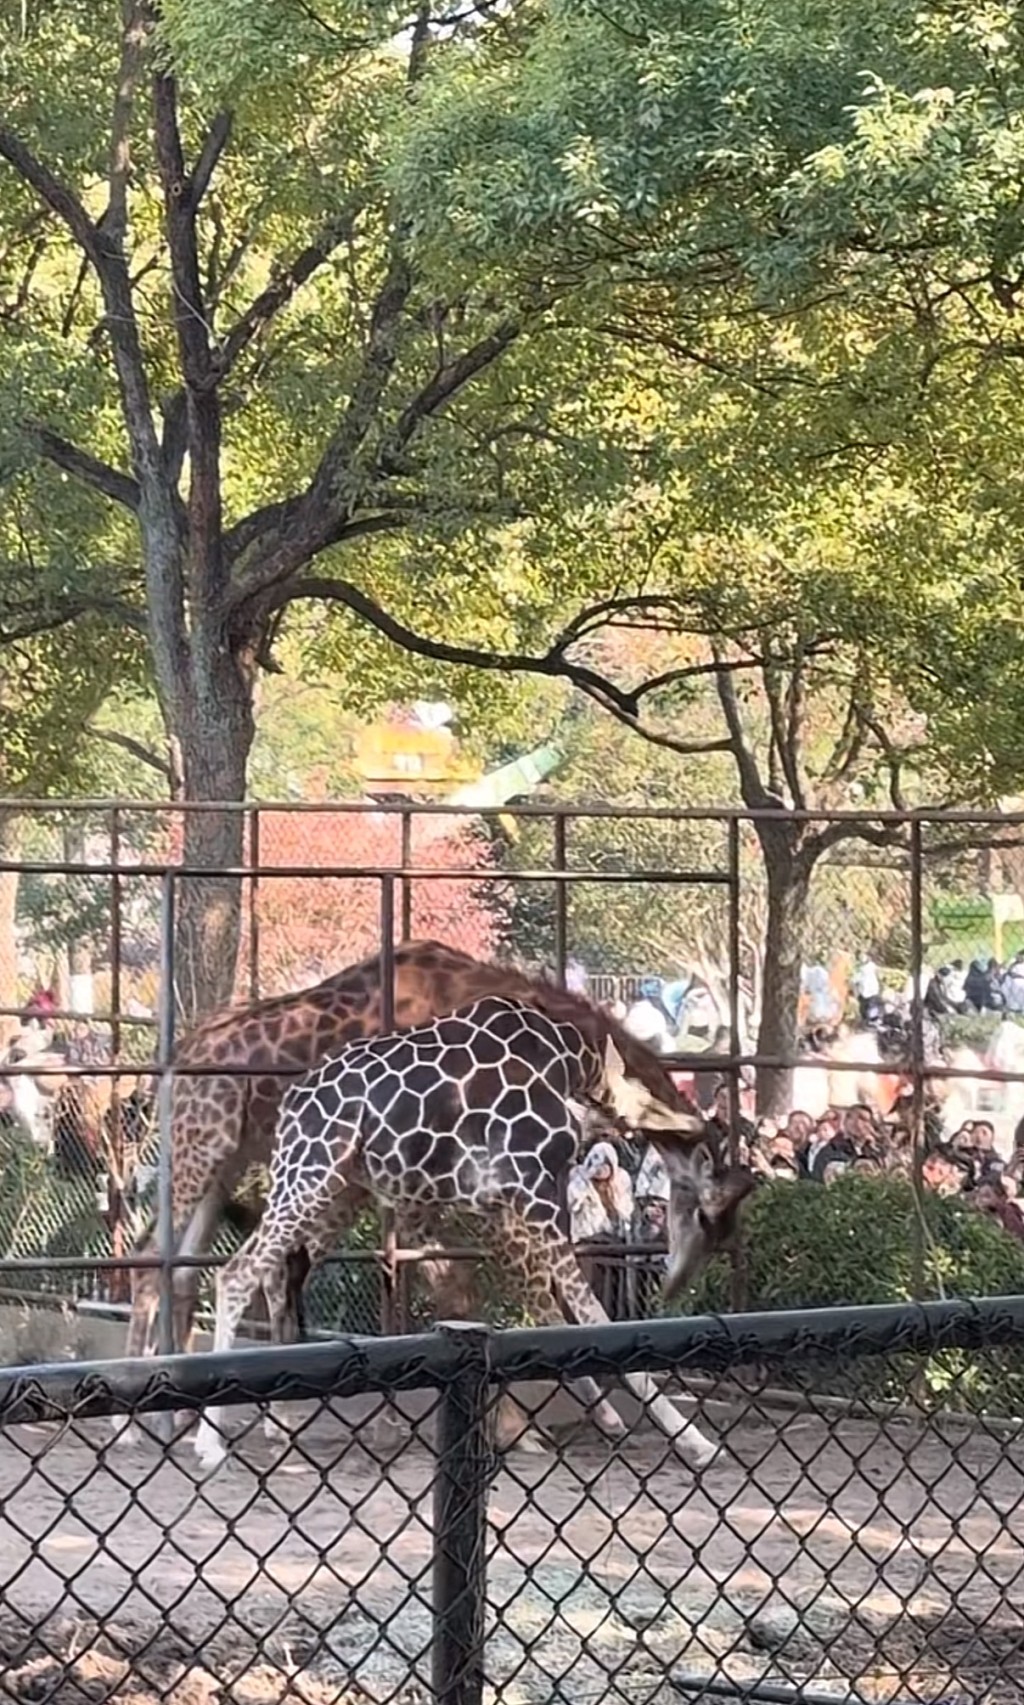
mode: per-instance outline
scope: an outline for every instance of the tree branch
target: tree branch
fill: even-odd
[[[389,613],[361,589],[348,582],[307,575],[280,586],[259,607],[265,620],[277,609],[301,598],[341,604],[401,649],[414,655],[466,667],[509,673],[526,673],[566,680],[623,723],[652,742],[682,755],[694,755],[730,749],[731,742],[724,739],[688,742],[644,728],[640,722],[634,696],[588,666],[570,662],[555,648],[539,655],[489,652],[477,647],[455,645],[417,633]]]
[[[556,642],[560,650],[566,650],[577,640],[587,637],[601,627],[611,625],[616,615],[648,615],[659,619],[652,624],[659,632],[694,632],[693,623],[680,621],[680,607],[683,601],[669,594],[614,595],[585,608],[569,621],[561,631]],[[630,622],[621,624],[623,627],[640,626],[644,624]],[[703,637],[707,637],[706,624],[699,629]]]
[[[104,263],[98,228],[89,217],[84,206],[72,190],[35,157],[18,136],[0,126],[0,154],[64,223],[80,248],[89,257],[98,273]]]
[[[351,240],[362,203],[351,207],[327,223],[322,232],[283,269],[278,264],[273,267],[271,283],[260,293],[230,329],[214,353],[213,361],[217,379],[222,379],[249,345],[264,332],[273,319],[289,304],[299,290],[341,244]]]
[[[784,689],[780,660],[771,657],[761,673],[770,715],[773,754],[794,807],[799,810],[807,807],[799,763],[799,738],[802,710],[802,663],[799,647],[789,664],[790,678],[788,689]],[[777,780],[773,774],[771,781],[772,790],[777,792]]]
[[[393,441],[396,448],[404,448],[427,419],[436,413],[477,374],[493,364],[521,333],[522,321],[509,319],[493,333],[438,370],[403,412],[396,426]]]
[[[845,840],[856,839],[878,848],[909,847],[909,838],[901,827],[881,825],[872,826],[857,819],[844,819],[829,823],[807,840],[804,851],[812,863],[831,848]]]
[[[47,246],[47,235],[44,229],[31,244],[28,256],[14,295],[0,309],[0,320],[9,323],[15,322],[30,300],[33,281],[39,264],[46,252]],[[82,261],[83,268],[88,264]]]
[[[632,697],[586,665],[576,665],[550,653],[535,656],[521,653],[491,653],[476,647],[455,645],[419,634],[391,615],[362,589],[347,581],[315,576],[305,576],[277,588],[261,605],[261,614],[265,616],[297,599],[314,599],[343,605],[399,647],[413,654],[455,664],[484,669],[543,674],[567,679],[589,692],[605,695],[626,713],[635,713]]]
[[[141,634],[147,634],[147,625],[145,612],[117,597],[89,592],[42,604],[26,605],[6,604],[0,611],[0,646],[58,631],[83,616],[105,615]]]
[[[861,707],[859,715],[865,729],[872,735],[879,747],[888,772],[890,797],[894,810],[907,811],[908,807],[902,787],[902,765],[906,754],[900,752],[880,722],[871,712],[869,706]]]
[[[123,246],[127,228],[127,198],[131,167],[130,130],[136,90],[144,59],[146,40],[146,27],[142,9],[137,0],[122,0],[122,31],[121,54],[111,126],[108,203],[103,222],[111,240],[119,246]]]
[[[753,752],[747,742],[736,692],[734,678],[726,668],[716,673],[716,687],[729,736],[728,747],[732,751],[738,770],[742,797],[748,809],[762,809],[774,803],[772,797],[764,787]],[[715,655],[720,655],[716,646]]]
[[[187,648],[180,555],[181,525],[174,492],[166,477],[155,426],[130,277],[123,246],[114,234],[93,223],[76,194],[37,159],[16,134],[0,127],[0,154],[64,223],[95,270],[104,300],[106,330],[117,374],[122,412],[139,492],[138,512],[144,541],[154,652],[158,673],[166,683],[180,673]]]
[[[855,674],[851,687],[843,724],[822,771],[822,786],[830,790],[841,786],[852,774],[861,756],[865,742],[866,731],[859,713],[862,686],[859,676]]]
[[[227,585],[222,539],[222,514],[220,458],[221,434],[220,404],[213,381],[211,351],[200,277],[194,184],[187,176],[178,120],[176,79],[162,72],[153,79],[153,102],[156,149],[163,192],[165,226],[170,253],[176,330],[185,391],[190,480],[188,502],[190,591],[196,609],[207,609],[220,599]]]
[[[230,138],[233,125],[233,115],[230,111],[222,109],[214,117],[193,171],[191,183],[191,203],[193,215],[197,213],[224,150]]]
[[[27,422],[23,428],[36,445],[41,457],[137,515],[140,500],[138,484],[132,477],[117,470],[56,434],[43,425]]]
[[[806,647],[798,639],[795,653],[789,665],[789,678],[785,694],[784,742],[781,753],[782,760],[792,792],[794,803],[798,809],[806,806],[806,797],[801,766],[806,702]]]
[[[92,737],[113,745],[133,756],[140,762],[158,773],[170,785],[174,782],[174,776],[171,764],[143,744],[132,737],[115,730],[99,727],[88,721],[85,725],[85,732]]]
[[[762,666],[765,660],[758,655],[727,661],[712,661],[699,664],[678,666],[646,680],[635,688],[634,695],[638,702],[653,694],[689,680],[715,675],[721,671],[740,673]]]

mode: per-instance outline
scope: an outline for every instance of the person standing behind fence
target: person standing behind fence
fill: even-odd
[[[634,1194],[629,1175],[621,1165],[613,1144],[596,1142],[570,1171],[567,1193],[573,1239],[584,1275],[612,1319],[621,1318],[625,1311],[625,1265],[623,1260],[611,1260],[588,1254],[586,1245],[628,1241],[631,1232],[634,1208]]]
[[[877,966],[870,953],[864,953],[853,976],[853,989],[858,1001],[860,1016],[863,1023],[870,1024],[877,1013],[882,994],[880,977]]]
[[[1002,986],[1006,1011],[1017,1014],[1024,1014],[1024,950],[1020,950],[1014,956],[1005,973]]]

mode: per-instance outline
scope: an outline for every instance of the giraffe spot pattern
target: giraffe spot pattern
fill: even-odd
[[[581,1136],[567,1097],[585,1092],[584,1043],[575,1027],[558,1025],[533,1008],[498,997],[486,997],[464,1010],[412,1030],[353,1042],[284,1094],[273,1161],[267,1235],[279,1234],[289,1248],[301,1241],[303,1224],[313,1205],[322,1210],[321,1191],[366,1187],[386,1203],[461,1204],[477,1211],[501,1204],[517,1218],[568,1230],[562,1180]]]

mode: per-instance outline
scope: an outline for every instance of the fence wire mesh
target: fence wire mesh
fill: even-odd
[[[6,1695],[25,1700],[241,1701],[370,1699],[667,1701],[725,1689],[725,1697],[948,1701],[1002,1705],[1024,1694],[1021,1624],[1024,1556],[1024,1302],[1009,1301],[523,1332],[446,1329],[420,1337],[0,1377],[0,1639]],[[686,1467],[621,1386],[646,1371],[720,1449],[703,1473]],[[629,1430],[612,1446],[569,1396],[569,1382],[589,1376],[607,1390]],[[829,1402],[813,1396],[813,1365],[825,1357],[870,1391],[900,1389],[889,1401]],[[187,1423],[222,1404],[229,1460],[214,1473],[199,1469]],[[811,1370],[798,1416],[775,1389],[780,1366]],[[525,1418],[545,1439],[544,1454],[501,1450]],[[132,1417],[140,1438],[111,1442],[110,1413]],[[271,1398],[280,1432],[268,1439],[263,1424]],[[159,1438],[164,1419],[177,1411],[173,1445]]]

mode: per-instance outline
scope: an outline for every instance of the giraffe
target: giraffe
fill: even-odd
[[[371,956],[310,988],[211,1014],[180,1039],[174,1053],[171,1093],[172,1207],[176,1254],[196,1257],[209,1253],[223,1211],[241,1177],[252,1167],[269,1165],[279,1104],[288,1083],[349,1042],[378,1035],[385,1015],[382,956]],[[433,939],[399,943],[393,954],[393,1016],[395,1028],[410,1028],[490,993],[521,1000],[552,1017],[573,1023],[581,1034],[601,1044],[611,1034],[624,1063],[628,1082],[683,1113],[694,1111],[656,1055],[604,1011],[552,982],[529,977],[511,967],[483,962]],[[139,1358],[150,1350],[160,1282],[154,1269],[133,1272],[133,1301],[125,1354]],[[174,1342],[179,1351],[189,1348],[200,1281],[198,1268],[181,1268],[174,1273]],[[450,1305],[464,1275],[439,1258],[424,1268],[424,1279],[444,1299],[443,1314],[459,1312]],[[111,1424],[126,1441],[135,1433],[127,1417]],[[157,1253],[153,1226],[138,1247],[146,1254]],[[514,1423],[514,1435],[526,1449],[531,1447],[530,1433]],[[509,1421],[512,1405],[505,1405],[504,1420]]]
[[[209,1015],[182,1038],[174,1052],[171,1098],[172,1210],[177,1254],[196,1256],[208,1253],[225,1205],[242,1175],[253,1166],[269,1164],[280,1100],[290,1080],[310,1070],[347,1043],[379,1034],[383,1017],[382,962],[375,955],[307,989]],[[404,942],[394,949],[394,1028],[409,1029],[489,994],[520,1000],[553,1018],[574,1024],[583,1036],[601,1044],[612,1035],[636,1095],[645,1090],[669,1107],[692,1116],[693,1106],[678,1092],[660,1059],[604,1011],[555,984],[527,976],[509,967],[483,962],[434,940]],[[158,1301],[158,1281],[153,1269],[137,1272],[125,1354],[137,1357],[147,1353]],[[199,1282],[197,1269],[179,1269],[175,1275],[175,1339],[178,1350],[188,1348]],[[139,1252],[157,1253],[153,1226],[141,1241]]]
[[[263,1288],[275,1341],[290,1342],[297,1336],[288,1263],[302,1250],[311,1266],[324,1259],[348,1224],[364,1191],[397,1208],[459,1207],[478,1217],[506,1266],[515,1265],[542,1321],[561,1321],[560,1307],[577,1324],[605,1323],[608,1317],[583,1278],[571,1241],[566,1191],[568,1168],[579,1149],[585,1102],[642,1130],[662,1154],[675,1200],[666,1295],[673,1295],[734,1232],[737,1207],[754,1182],[747,1172],[716,1179],[701,1117],[667,1105],[629,1079],[614,1038],[606,1035],[603,1050],[568,1021],[555,1021],[526,1003],[490,996],[425,1025],[351,1044],[286,1090],[280,1105],[267,1206],[258,1228],[218,1276],[215,1351],[230,1350],[251,1295]],[[651,1376],[632,1374],[625,1380],[687,1463],[703,1469],[718,1448],[661,1396]],[[200,1421],[194,1445],[202,1467],[212,1470],[225,1456],[220,1410],[209,1410]],[[604,1406],[594,1381],[577,1381],[585,1402]],[[610,1430],[621,1436],[622,1423],[616,1415]]]

